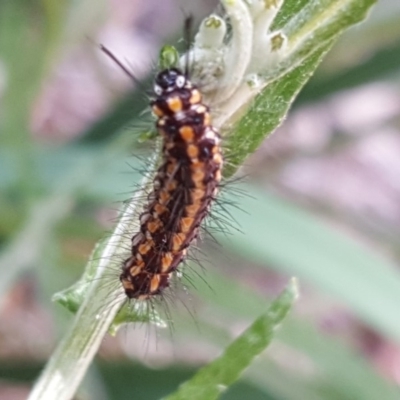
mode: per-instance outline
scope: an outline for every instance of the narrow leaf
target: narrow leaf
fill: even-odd
[[[274,331],[286,316],[297,297],[298,291],[296,280],[292,280],[288,286],[276,300],[271,305],[265,314],[260,317],[239,337],[226,349],[222,356],[218,358],[210,364],[200,370],[192,379],[185,383],[173,394],[167,397],[166,400],[184,400],[188,399],[197,400],[208,400],[217,399],[221,393],[227,389],[232,383],[236,381],[241,373],[246,369],[256,356],[260,354],[270,343],[274,335]]]

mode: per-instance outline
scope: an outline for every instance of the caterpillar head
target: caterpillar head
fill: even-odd
[[[154,87],[154,91],[157,96],[160,96],[165,93],[171,92],[171,91],[185,87],[187,80],[184,73],[183,73],[178,69],[172,68],[163,70],[156,75]]]

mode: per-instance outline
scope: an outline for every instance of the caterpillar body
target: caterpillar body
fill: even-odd
[[[223,163],[219,132],[212,126],[209,107],[203,103],[201,92],[179,68],[168,68],[161,71],[156,75],[154,88],[155,98],[151,102],[152,113],[157,117],[156,127],[163,140],[161,164],[156,172],[153,187],[140,219],[140,231],[132,236],[131,255],[123,263],[120,278],[123,288],[128,298],[143,300],[161,294],[170,284],[170,279],[186,256],[189,247],[198,235],[200,225],[209,212],[210,207],[217,194]]]

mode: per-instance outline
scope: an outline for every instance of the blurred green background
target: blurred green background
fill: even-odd
[[[199,256],[207,269],[191,275],[192,284],[173,310],[173,332],[145,326],[124,328],[115,338],[107,337],[79,395],[81,399],[156,399],[169,393],[215,355],[265,309],[265,304],[281,290],[291,275],[299,276],[302,294],[294,313],[285,322],[272,345],[222,398],[227,399],[400,399],[400,274],[398,270],[400,211],[400,4],[395,0],[383,0],[374,7],[368,20],[345,33],[296,101],[286,121],[243,166],[246,182],[236,184],[251,196],[238,196],[228,189],[224,195],[228,202],[234,197],[238,207],[229,210],[242,233],[230,227],[217,238],[221,246],[206,241]],[[151,75],[160,46],[181,34],[184,10],[200,18],[214,9],[214,2],[136,1],[5,1],[0,2],[0,398],[6,400],[25,399],[32,383],[71,322],[71,314],[50,301],[52,294],[77,281],[96,242],[112,229],[120,205],[141,177],[137,169],[151,152],[151,146],[139,141],[139,133],[149,128],[140,112],[148,106],[144,87],[135,90],[131,81],[97,49],[101,42],[129,64],[140,79]]]

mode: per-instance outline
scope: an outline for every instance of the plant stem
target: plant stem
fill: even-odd
[[[107,330],[121,307],[126,300],[122,287],[119,283],[116,276],[110,280],[110,264],[121,256],[123,249],[129,248],[131,239],[129,233],[137,230],[139,221],[138,215],[142,212],[144,195],[153,184],[153,176],[149,174],[143,178],[140,191],[136,192],[121,214],[120,220],[113,233],[104,246],[100,246],[93,256],[93,262],[97,262],[95,279],[85,299],[76,316],[73,324],[53,354],[34,387],[28,400],[68,400],[72,398],[83,378],[87,369],[95,355]],[[150,170],[155,170],[159,153],[158,148],[151,162]]]

